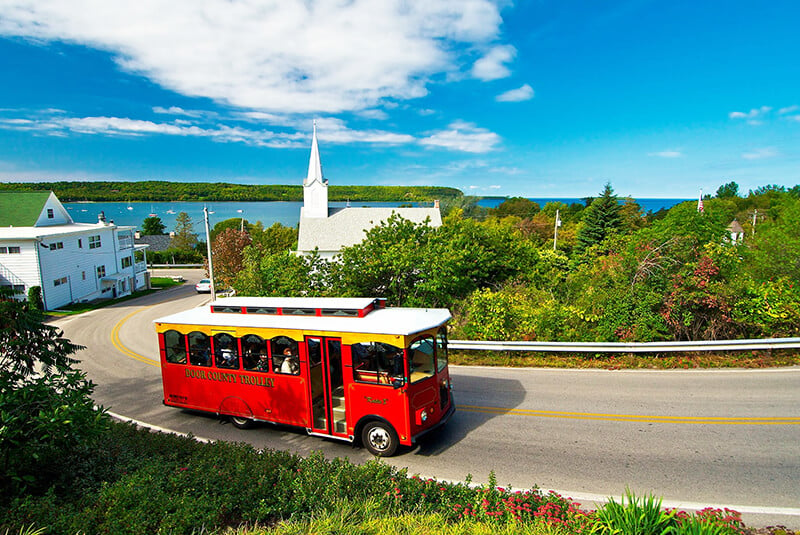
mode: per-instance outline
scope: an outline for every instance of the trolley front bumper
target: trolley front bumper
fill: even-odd
[[[411,440],[412,444],[416,444],[419,439],[445,425],[455,412],[455,404],[451,395],[451,402],[449,408],[440,421],[433,426],[420,432],[412,437]]]

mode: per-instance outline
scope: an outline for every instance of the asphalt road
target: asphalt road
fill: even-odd
[[[622,494],[627,486],[638,494],[651,492],[664,498],[665,506],[727,506],[742,511],[748,525],[781,525],[800,530],[800,370],[626,371],[451,367],[457,411],[447,426],[415,448],[388,461],[424,476],[461,481],[470,473],[474,482],[485,482],[493,470],[500,484],[524,490],[535,485],[543,489],[555,489],[584,503]],[[242,431],[214,417],[163,406],[153,319],[209,301],[208,294],[195,294],[192,282],[200,278],[200,270],[181,272],[192,283],[57,322],[72,341],[88,347],[78,355],[82,367],[96,384],[95,400],[115,413],[161,427],[218,440],[245,441],[264,448],[288,449],[304,454],[316,450],[360,462],[371,458],[366,451],[342,443],[306,436],[301,430],[265,425]]]

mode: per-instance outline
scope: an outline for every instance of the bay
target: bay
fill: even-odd
[[[63,203],[75,222],[84,223],[97,223],[100,212],[104,213],[106,219],[120,226],[132,226],[141,229],[144,219],[153,215],[159,217],[168,231],[174,230],[177,216],[180,212],[185,212],[190,216],[196,232],[202,231],[203,221],[203,207],[208,206],[210,226],[227,219],[244,217],[250,223],[261,221],[266,228],[277,222],[290,228],[298,225],[302,202],[240,202],[232,201],[207,203],[201,202],[89,202]],[[669,208],[688,199],[658,199],[644,198],[636,200],[645,212]],[[579,198],[530,198],[542,207],[548,202],[559,201],[568,204],[584,202]],[[402,202],[352,202],[350,206],[386,207],[401,206]],[[479,206],[490,208],[498,206],[506,198],[485,198],[478,202]],[[330,202],[330,207],[344,207],[349,204],[345,202]]]
[[[208,207],[210,228],[224,220],[243,217],[250,223],[261,221],[266,228],[277,222],[290,228],[298,225],[302,202],[283,202],[279,201],[261,202],[234,202],[198,202],[91,202],[63,203],[75,222],[84,223],[97,223],[99,212],[103,212],[107,220],[122,226],[132,226],[141,229],[144,219],[153,215],[159,217],[168,232],[175,229],[177,215],[181,212],[186,212],[191,218],[195,232],[202,231],[204,218],[203,210],[204,206]],[[401,206],[400,202],[358,202],[349,206]],[[329,202],[331,207],[347,207],[347,202]]]

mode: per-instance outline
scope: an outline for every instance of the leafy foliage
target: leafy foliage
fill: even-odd
[[[212,240],[212,250],[214,274],[215,281],[219,283],[224,288],[228,288],[232,287],[238,274],[242,270],[244,263],[244,251],[252,242],[252,240],[247,232],[232,228],[226,228]]]
[[[734,180],[719,187],[716,192],[716,198],[722,198],[739,197],[739,186]]]
[[[151,216],[143,219],[142,230],[142,235],[161,235],[165,233],[166,226],[163,223],[160,217],[156,216]]]
[[[16,301],[0,301],[0,423],[0,495],[23,492],[35,492],[47,488],[71,474],[70,466],[62,463],[64,456],[80,448],[89,439],[96,436],[105,427],[102,411],[95,410],[90,396],[94,388],[82,373],[72,368],[76,361],[71,357],[80,347],[61,337],[62,333],[52,326],[43,323],[40,312]]]
[[[102,181],[94,182],[72,181],[22,183],[0,183],[0,191],[54,191],[63,202],[88,201],[303,201],[302,185],[246,185],[223,183],[199,183],[156,181],[138,181],[120,182]],[[329,186],[329,198],[333,201],[388,201],[429,202],[439,199],[452,199],[464,196],[460,190],[453,188],[430,186],[334,186]]]

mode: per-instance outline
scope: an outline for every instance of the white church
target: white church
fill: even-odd
[[[419,225],[429,219],[428,224],[434,228],[442,225],[441,215],[437,201],[433,207],[349,207],[338,208],[330,207],[328,201],[328,180],[323,176],[315,125],[314,126],[307,178],[303,181],[304,193],[304,203],[300,213],[298,244],[298,254],[311,254],[316,248],[320,257],[331,261],[343,248],[360,243],[366,236],[367,231],[387,220],[394,213]]]

